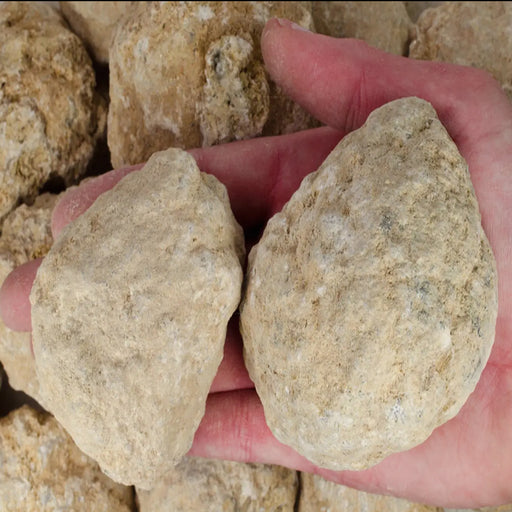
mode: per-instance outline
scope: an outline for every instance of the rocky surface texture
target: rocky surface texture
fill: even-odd
[[[110,52],[110,103],[108,126],[108,141],[114,166],[144,162],[153,152],[170,147],[188,148],[209,145],[257,136],[294,132],[317,124],[304,110],[284,95],[266,75],[260,49],[260,36],[266,21],[274,16],[288,18],[308,28],[313,28],[310,2],[152,2],[149,7],[143,2],[119,23]],[[161,58],[162,54],[166,56],[164,67]]]
[[[262,512],[293,512],[297,492],[298,478],[296,472],[282,467],[259,464],[248,464],[226,461],[191,458],[186,458],[168,474],[154,489],[148,492],[138,491],[139,512],[190,512],[194,511],[211,512]]]
[[[345,37],[363,39],[369,44],[390,53],[401,55],[406,55],[408,50],[409,34],[412,24],[403,2],[395,1],[388,2],[332,1],[313,1],[312,6],[312,12],[317,32],[334,37]]]
[[[97,2],[83,1],[61,1],[59,3],[62,13],[73,31],[81,38],[90,54],[97,62],[104,63],[108,63],[109,59],[109,50],[112,36],[115,28],[120,18],[134,5],[139,2],[130,2],[108,1]]]
[[[445,1],[405,1],[404,3],[407,11],[412,21],[416,22],[421,13],[425,10],[429,8],[436,7],[445,3]]]
[[[442,61],[484,69],[500,82],[507,95],[512,99],[512,39],[509,34],[512,23],[512,4],[508,2],[469,2],[447,2],[438,7],[425,10],[417,21],[413,39],[410,45],[409,57],[418,59]]]
[[[53,512],[57,511],[90,512],[131,512],[133,508],[133,494],[131,489],[114,483],[101,472],[97,464],[78,449],[64,429],[47,413],[38,413],[25,406],[12,412],[0,421],[0,509],[4,512]]]
[[[429,104],[415,97],[394,101],[374,111],[362,128],[346,136],[316,172],[308,176],[283,210],[269,221],[260,242],[251,251],[241,315],[246,364],[263,404],[268,425],[279,440],[291,446],[319,466],[337,470],[367,468],[394,452],[404,450],[423,442],[435,428],[455,415],[474,389],[492,347],[497,309],[496,264],[481,225],[478,206],[465,162]]]
[[[32,206],[21,205],[6,217],[0,239],[0,285],[11,271],[17,266],[45,255],[49,250],[53,242],[50,225],[52,212],[58,196],[53,194],[44,194],[37,197]],[[10,386],[17,390],[21,390],[39,401],[39,385],[35,370],[35,364],[31,349],[30,333],[11,331],[0,319],[0,360],[8,376]]]
[[[222,357],[227,323],[239,303],[244,249],[242,230],[233,217],[225,188],[215,177],[200,172],[193,158],[182,150],[172,149],[152,156],[144,168],[127,176],[113,189],[100,196],[89,210],[68,227],[55,243],[39,269],[31,295],[34,351],[43,404],[65,427],[82,450],[99,462],[103,470],[116,481],[149,489],[187,453],[203,413],[208,391]]]
[[[97,139],[105,132],[106,114],[105,105],[95,93],[95,78],[90,59],[83,45],[76,35],[67,29],[65,23],[54,9],[42,2],[5,2],[0,5],[0,220],[20,202],[31,202],[42,186],[50,180],[60,180],[67,184],[74,182],[85,170],[94,149]]]
[[[328,481],[316,475],[300,473],[301,487],[298,512],[424,512],[443,512],[442,508],[418,504],[388,496],[384,496],[367,493]]]

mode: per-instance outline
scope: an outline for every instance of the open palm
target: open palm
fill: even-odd
[[[482,222],[497,261],[499,306],[495,343],[488,363],[475,390],[457,416],[439,428],[421,445],[411,450],[390,456],[373,468],[359,472],[336,472],[319,469],[274,438],[265,424],[262,407],[243,365],[240,337],[235,320],[229,326],[224,359],[212,387],[205,416],[195,438],[191,454],[225,459],[279,464],[304,471],[318,473],[329,479],[372,492],[385,493],[436,505],[472,507],[512,502],[512,105],[494,80],[485,73],[474,69],[440,63],[422,62],[386,54],[355,40],[338,40],[298,30],[283,20],[272,20],[267,25],[262,38],[262,49],[268,71],[280,86],[328,127],[286,136],[259,139],[192,151],[203,171],[214,174],[227,186],[235,215],[248,233],[255,233],[287,201],[305,175],[315,170],[343,135],[361,126],[371,111],[385,103],[401,97],[418,96],[431,102],[468,164],[482,215]],[[30,330],[30,308],[27,297],[39,262],[32,262],[14,271],[4,284],[0,296],[0,306],[5,322],[14,329]],[[54,235],[86,209],[100,193],[112,186],[131,169],[112,171],[68,193],[55,210],[53,221]]]

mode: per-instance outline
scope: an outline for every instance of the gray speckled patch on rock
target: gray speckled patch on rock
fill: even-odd
[[[127,176],[113,189],[100,196],[89,210],[68,227],[55,243],[39,269],[31,295],[34,352],[43,405],[50,410],[68,431],[81,449],[100,463],[103,470],[116,481],[148,489],[187,452],[203,414],[208,391],[222,357],[227,323],[239,302],[242,273],[240,264],[244,251],[242,230],[233,217],[225,188],[213,176],[200,172],[193,158],[182,150],[171,149],[152,156],[144,168]]]
[[[494,259],[480,222],[478,206],[465,162],[438,119],[431,105],[417,98],[407,98],[387,104],[371,114],[363,127],[345,137],[316,172],[308,176],[282,211],[270,220],[258,245],[251,250],[246,289],[240,313],[246,363],[263,404],[268,425],[279,440],[291,446],[317,465],[337,470],[367,468],[390,454],[420,444],[435,428],[455,415],[473,390],[491,351],[497,311],[497,285]]]
[[[284,467],[259,464],[248,464],[237,462],[187,457],[167,474],[152,491],[137,491],[140,512],[240,512],[293,512],[297,492],[298,480],[297,473]]]

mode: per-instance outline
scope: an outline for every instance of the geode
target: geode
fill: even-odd
[[[276,437],[318,465],[335,470],[368,468],[393,452],[405,450],[424,441],[435,428],[454,416],[474,389],[491,351],[497,312],[497,282],[494,258],[481,225],[478,205],[465,162],[429,103],[414,97],[392,102],[372,112],[364,126],[344,138],[315,173],[308,175],[283,210],[270,220],[259,243],[251,251],[241,317],[246,364],[263,404],[267,423]]]
[[[104,471],[116,481],[149,489],[189,451],[195,432],[204,413],[206,397],[222,357],[227,323],[239,302],[242,277],[241,263],[244,253],[243,232],[233,217],[225,187],[213,176],[200,172],[193,158],[182,150],[170,149],[153,155],[142,170],[129,174],[111,190],[101,195],[91,207],[68,227],[56,241],[38,271],[31,295],[34,355],[43,403],[69,432],[79,447],[98,462]]]

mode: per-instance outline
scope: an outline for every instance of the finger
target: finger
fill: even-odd
[[[36,259],[18,267],[10,273],[3,283],[0,289],[0,314],[5,325],[12,330],[26,332],[31,330],[31,309],[29,298],[30,292],[38,269],[43,259]]]
[[[348,132],[362,125],[371,111],[387,102],[406,96],[418,96],[431,102],[468,164],[482,216],[482,224],[492,247],[498,267],[499,285],[499,321],[505,324],[501,329],[510,328],[512,315],[512,294],[510,288],[512,281],[512,242],[511,229],[512,209],[512,104],[494,80],[486,72],[472,68],[437,62],[419,61],[385,53],[357,40],[332,38],[292,28],[290,21],[274,19],[268,22],[262,36],[262,51],[268,71],[285,92],[319,119],[332,127]],[[512,350],[507,349],[508,361],[512,364]]]
[[[226,339],[224,347],[224,356],[211,387],[210,392],[213,393],[228,391],[239,389],[249,389],[255,387],[249,376],[243,360],[243,350],[242,341],[238,327],[238,315],[235,315],[230,321],[228,325]]]
[[[510,445],[512,436],[509,426],[512,416],[507,405],[512,393],[512,379],[510,373],[488,366],[477,388],[457,417],[440,427],[422,444],[410,450],[392,455],[370,469],[362,471],[331,471],[317,467],[289,447],[279,442],[266,425],[263,408],[254,390],[234,391],[209,395],[204,417],[196,433],[190,455],[244,462],[255,462],[279,465],[302,471],[319,474],[329,480],[377,494],[389,494],[419,502],[451,507],[467,507],[508,503],[512,498],[509,484],[512,470],[509,455],[502,447]],[[497,393],[505,387],[508,393]]]

